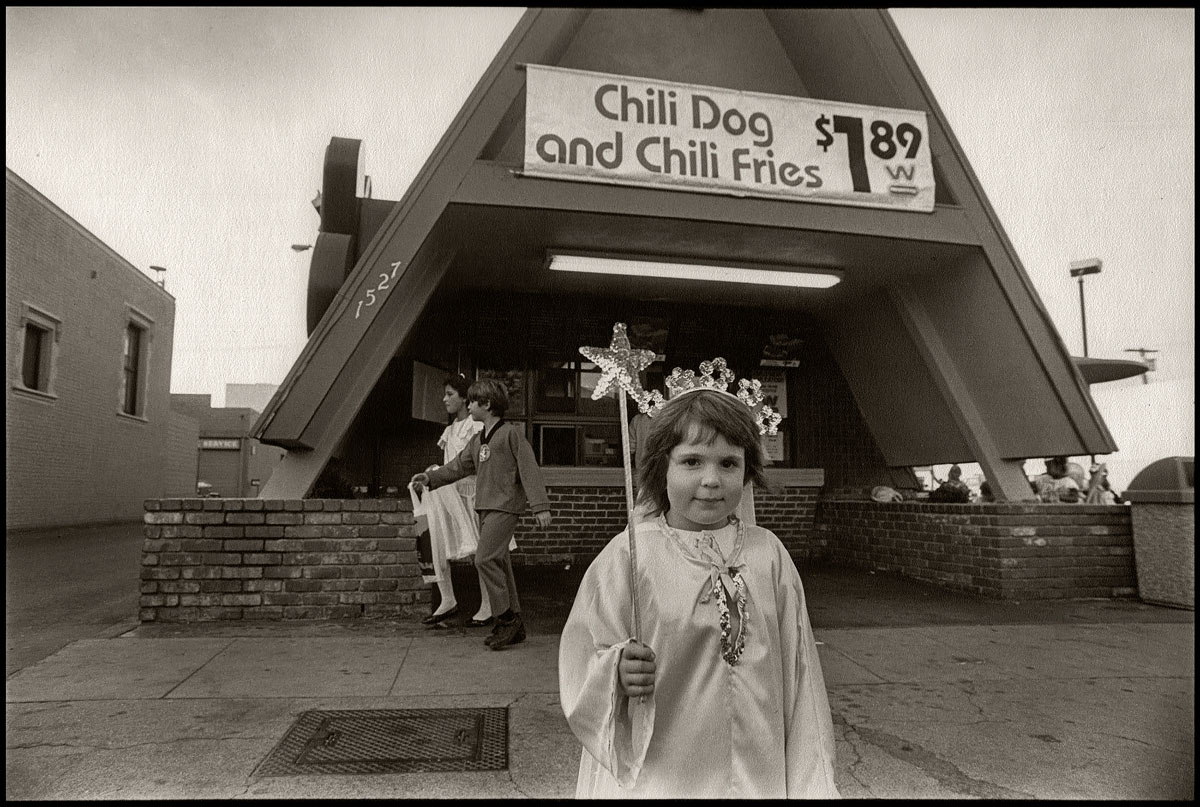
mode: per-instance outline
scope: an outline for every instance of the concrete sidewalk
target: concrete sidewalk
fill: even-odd
[[[8,799],[572,797],[580,750],[557,705],[557,634],[532,632],[527,642],[498,653],[483,647],[483,629],[431,631],[410,624],[356,623],[141,626],[115,637],[77,640],[6,681],[6,795]],[[1182,799],[1194,796],[1194,621],[1174,611],[1161,620],[1152,609],[1141,622],[1126,609],[1122,620],[1035,624],[950,624],[816,629],[838,738],[837,780],[844,796],[874,798],[1013,798]],[[255,771],[303,711],[488,706],[509,707],[509,768],[494,772],[266,777]],[[1070,606],[1103,617],[1105,601]]]

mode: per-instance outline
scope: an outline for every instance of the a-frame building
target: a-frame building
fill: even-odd
[[[321,233],[313,256],[308,343],[256,426],[254,437],[290,450],[261,495],[266,499],[309,496],[331,457],[376,495],[405,485],[409,474],[440,458],[434,444],[442,425],[416,417],[422,385],[442,371],[503,373],[519,398],[511,416],[523,424],[554,484],[590,495],[617,482],[607,410],[590,409],[578,345],[607,343],[613,321],[640,323],[669,368],[724,354],[740,375],[777,374],[788,415],[774,470],[781,485],[804,489],[801,506],[880,483],[902,488],[911,465],[979,461],[999,501],[1031,498],[1021,461],[1031,457],[1111,453],[1116,446],[936,101],[888,14],[880,9],[532,9],[524,15],[407,192],[396,202],[356,198],[358,143],[335,138],[327,155]],[[547,178],[526,170],[527,78],[538,65],[647,81],[924,113],[933,187],[933,209],[922,211],[659,186]],[[842,277],[833,288],[792,288],[550,271],[547,256],[555,251],[732,266],[821,267]],[[763,345],[784,344],[778,356]]]

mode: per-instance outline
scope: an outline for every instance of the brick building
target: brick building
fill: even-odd
[[[187,457],[193,457],[198,428],[194,420],[172,411],[169,404],[175,302],[171,295],[93,235],[11,170],[6,169],[6,529],[21,529],[139,519],[145,498],[187,494],[195,488]]]
[[[215,408],[211,406],[211,396],[206,394],[171,394],[171,405],[173,409],[195,419],[198,424],[198,441],[194,444],[195,458],[195,475],[189,495],[213,496],[233,498],[256,497],[286,451],[275,446],[263,445],[249,434],[260,413],[254,408],[231,406]]]
[[[541,531],[527,513],[518,530],[517,563],[587,563],[626,522],[617,403],[589,398],[600,375],[577,348],[609,345],[614,322],[627,323],[633,346],[655,351],[647,386],[660,387],[662,374],[721,355],[737,375],[763,380],[786,419],[769,449],[771,490],[756,496],[757,521],[777,533],[793,556],[879,567],[998,597],[1112,596],[1133,593],[1130,522],[1125,509],[1035,504],[1022,465],[1026,458],[1111,453],[1116,446],[940,109],[887,12],[879,9],[648,9],[552,8],[527,11],[401,200],[365,199],[360,142],[334,136],[325,155],[319,231],[311,257],[308,303],[309,341],[252,431],[260,440],[289,450],[262,492],[263,515],[254,519],[254,569],[243,555],[237,572],[264,581],[239,606],[260,616],[279,605],[285,617],[330,607],[413,609],[421,600],[392,589],[377,597],[361,565],[336,549],[370,552],[396,537],[401,566],[416,574],[405,502],[386,495],[439,456],[441,378],[448,372],[504,378],[513,399],[505,419],[522,425],[544,471],[555,522]],[[199,579],[234,546],[246,503],[183,502],[148,504],[147,527],[191,571],[157,568],[147,584],[164,603]],[[998,501],[987,505],[884,504],[870,500],[872,487],[915,488],[914,466],[978,461]],[[372,504],[313,498],[333,458],[350,485],[366,487]],[[189,553],[176,536],[194,536],[212,554]]]
[[[255,384],[227,383],[225,387],[225,397],[224,406],[230,408],[247,408],[252,409],[259,413],[263,412],[277,389],[279,385],[260,383]]]

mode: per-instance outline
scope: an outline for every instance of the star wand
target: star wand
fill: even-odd
[[[633,491],[626,393],[639,402],[647,395],[639,380],[639,372],[649,366],[655,359],[654,351],[631,348],[626,331],[626,324],[614,323],[610,348],[579,347],[580,352],[601,369],[602,374],[591,396],[596,401],[615,390],[619,403],[625,485],[631,578],[631,595],[634,630],[633,639],[641,643],[641,629],[637,590],[637,566]]]

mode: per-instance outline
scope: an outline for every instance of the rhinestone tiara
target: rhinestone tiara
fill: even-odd
[[[638,404],[639,411],[653,417],[658,414],[669,401],[691,392],[708,390],[736,397],[752,410],[760,434],[776,435],[782,416],[771,407],[762,404],[764,396],[759,380],[739,379],[737,393],[731,393],[728,389],[735,379],[735,374],[728,368],[725,360],[719,356],[711,361],[701,362],[699,376],[693,371],[676,367],[664,381],[669,395],[669,400],[656,390],[649,391],[643,390],[634,397]]]

